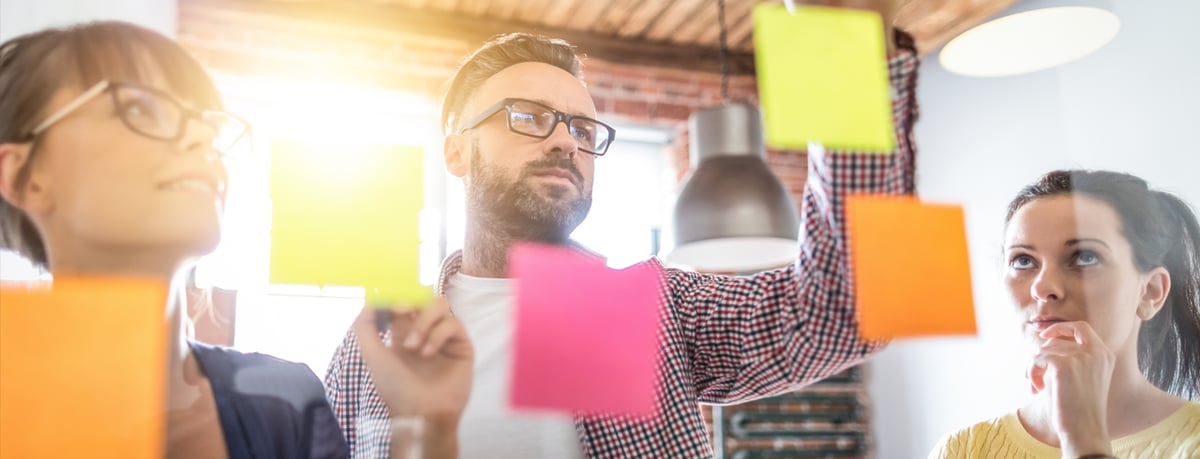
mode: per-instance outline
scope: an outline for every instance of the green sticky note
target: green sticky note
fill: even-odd
[[[272,210],[270,283],[365,287],[368,304],[424,306],[432,300],[432,290],[419,282],[420,248],[419,213],[423,206],[423,150],[414,147],[275,141],[272,147],[270,187]]]
[[[772,147],[784,149],[806,149],[810,141],[820,143],[829,148],[868,152],[891,153],[896,146],[883,27],[880,15],[871,11],[822,7],[797,7],[794,16],[783,5],[764,3],[756,6],[753,12],[755,50],[759,93],[766,124],[766,142]]]

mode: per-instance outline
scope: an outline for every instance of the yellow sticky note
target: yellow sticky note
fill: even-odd
[[[413,147],[277,141],[272,148],[270,188],[272,207],[270,282],[278,284],[356,286],[365,287],[368,302],[375,305],[401,305],[421,306],[431,302],[432,290],[419,282],[420,250],[419,213],[423,206],[423,150]]]
[[[976,329],[969,261],[963,211],[960,206],[924,204],[912,197],[854,195],[846,198],[846,222],[849,238],[860,333],[865,338],[878,339],[912,336],[975,334]]]
[[[88,458],[157,459],[163,456],[165,441],[166,360],[167,324],[165,317],[166,289],[160,282],[136,279],[72,279],[59,277],[52,286],[0,285],[0,458]]]
[[[786,149],[806,149],[810,141],[820,143],[829,148],[867,152],[891,153],[896,145],[883,25],[879,15],[871,11],[822,7],[798,7],[792,16],[783,5],[764,3],[756,6],[753,12],[755,52],[759,94],[765,117],[767,143],[772,147]]]

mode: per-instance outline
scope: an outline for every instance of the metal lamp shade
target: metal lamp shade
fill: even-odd
[[[1063,65],[1095,52],[1112,41],[1119,33],[1121,21],[1110,2],[1105,0],[1025,0],[1008,9],[998,17],[969,29],[948,42],[940,52],[939,61],[944,68],[958,74],[975,77],[999,77],[1030,73]]]
[[[797,207],[787,190],[766,164],[761,117],[757,109],[751,105],[735,104],[711,108],[693,114],[689,121],[690,150],[692,169],[675,206],[674,223],[676,247],[665,259],[670,264],[707,272],[744,273],[781,266],[796,258],[798,251],[797,239],[799,227]]]

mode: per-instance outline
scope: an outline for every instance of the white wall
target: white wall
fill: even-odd
[[[1003,209],[1018,189],[1050,169],[1072,167],[1113,169],[1140,175],[1156,187],[1176,192],[1196,207],[1200,205],[1200,93],[1196,80],[1200,72],[1200,1],[1168,0],[1150,3],[1133,0],[1114,0],[1111,7],[1123,21],[1118,37],[1099,52],[1062,67],[1024,76],[984,79],[959,76],[942,69],[932,52],[923,63],[918,91],[922,112],[917,128],[919,193],[927,200],[962,203],[965,207],[980,336],[901,341],[872,361],[870,379],[877,458],[923,458],[941,436],[967,424],[1012,411],[1028,397],[1015,318],[1001,286],[1001,253]]]
[[[123,20],[139,24],[156,30],[168,36],[175,37],[178,22],[177,11],[177,0],[0,0],[0,41],[19,35],[52,26],[60,26],[85,21],[109,19]]]

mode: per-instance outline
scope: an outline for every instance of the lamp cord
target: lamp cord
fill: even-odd
[[[718,0],[718,12],[721,68],[722,73],[721,86],[721,94],[722,104],[729,104],[729,81],[730,75],[729,50],[727,40],[727,32],[725,0]]]

